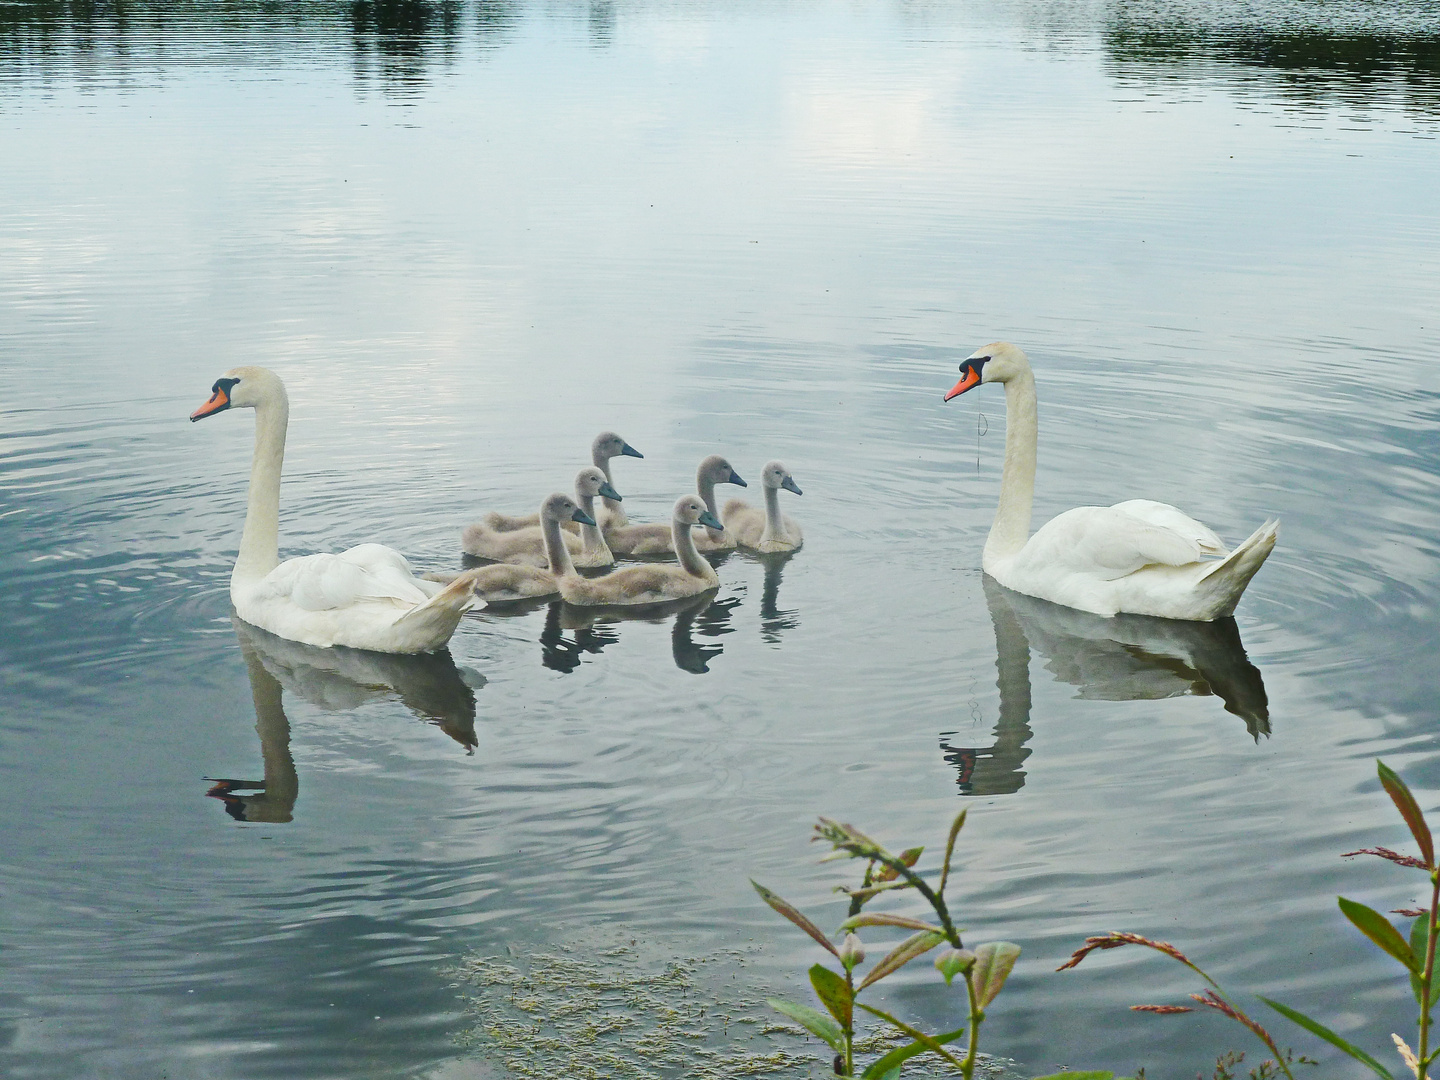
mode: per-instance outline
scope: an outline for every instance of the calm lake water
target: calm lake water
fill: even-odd
[[[1385,910],[1415,903],[1422,877],[1340,852],[1408,841],[1373,778],[1377,755],[1409,776],[1428,810],[1439,801],[1435,659],[1440,610],[1440,17],[1425,3],[591,2],[0,6],[0,826],[0,1073],[19,1078],[459,1078],[507,1075],[448,970],[460,959],[637,940],[659,957],[746,954],[695,976],[717,1000],[741,986],[809,997],[797,977],[818,950],[755,898],[752,875],[835,925],[842,872],[805,841],[815,815],[835,815],[895,844],[939,844],[958,807],[971,807],[952,904],[972,940],[1006,937],[1025,951],[985,1035],[1022,1077],[1064,1065],[1191,1076],[1247,1037],[1219,1016],[1145,1017],[1128,1004],[1184,1001],[1195,981],[1153,955],[1106,954],[1074,972],[1052,971],[1087,934],[1125,928],[1174,940],[1236,992],[1269,994],[1318,1015],[1394,1065],[1387,1034],[1413,1022],[1408,988],[1336,912],[1337,891]],[[186,422],[223,370],[247,362],[279,371],[293,400],[280,526],[282,555],[383,541],[429,569],[459,566],[458,531],[486,509],[526,510],[570,482],[597,430],[613,427],[646,455],[614,470],[632,520],[660,519],[706,453],[725,452],[744,477],[779,456],[806,493],[784,497],[808,544],[788,562],[728,557],[714,604],[659,620],[581,624],[558,608],[468,615],[444,656],[408,660],[302,649],[234,624],[226,586],[244,515],[253,415]],[[1031,353],[1042,410],[1036,522],[1073,505],[1145,496],[1177,503],[1235,543],[1272,514],[1283,532],[1230,624],[1208,628],[1086,618],[1004,593],[978,572],[1003,455],[1004,399],[993,387],[942,405],[959,358],[1000,337]],[[948,1028],[951,1005],[921,962],[878,999],[911,1019]],[[1355,1070],[1277,1018],[1276,1033],[1341,1077]],[[265,783],[214,792],[214,777]]]

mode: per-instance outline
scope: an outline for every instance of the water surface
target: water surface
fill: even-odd
[[[1373,779],[1381,755],[1435,804],[1434,685],[1440,510],[1440,215],[1434,198],[1440,25],[1424,4],[897,4],[592,3],[0,6],[0,580],[7,620],[0,660],[1,939],[0,1063],[17,1078],[495,1076],[448,970],[458,958],[627,934],[685,956],[754,947],[745,968],[703,970],[793,992],[815,948],[756,901],[751,875],[836,923],[843,916],[805,834],[817,813],[842,817],[893,843],[938,843],[959,805],[972,806],[953,903],[974,940],[1005,936],[1026,950],[986,1036],[1028,1076],[1063,1064],[1186,1076],[1243,1039],[1215,1017],[1147,1018],[1125,1008],[1195,989],[1157,959],[1115,953],[1058,976],[1050,971],[1089,933],[1128,928],[1177,941],[1228,985],[1310,1009],[1379,1054],[1409,1019],[1408,990],[1335,913],[1336,891],[1385,909],[1413,904],[1418,880],[1338,853],[1405,838]],[[570,483],[596,430],[615,428],[647,456],[615,467],[632,519],[658,520],[712,451],[749,477],[778,456],[806,493],[785,503],[808,537],[793,559],[725,558],[716,602],[651,620],[587,622],[557,607],[467,616],[446,655],[413,661],[302,649],[232,622],[226,586],[244,512],[252,417],[185,422],[217,375],[242,362],[280,371],[293,399],[281,517],[284,555],[380,540],[437,569],[459,565],[458,530],[486,509],[524,510]],[[998,488],[1005,421],[999,392],[941,404],[959,359],[997,337],[1021,343],[1035,363],[1042,415],[1036,522],[1073,505],[1151,496],[1179,504],[1233,542],[1278,515],[1282,540],[1229,624],[1206,629],[1090,619],[999,591],[977,569]],[[920,964],[881,997],[912,1019],[944,1023],[945,1002]]]

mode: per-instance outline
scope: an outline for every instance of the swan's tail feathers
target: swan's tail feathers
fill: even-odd
[[[481,601],[475,590],[476,570],[461,573],[426,601],[407,612],[395,622],[393,629],[401,634],[410,648],[403,651],[414,652],[430,652],[444,647],[458,625],[461,616]]]
[[[1247,585],[1274,548],[1278,534],[1278,518],[1267,521],[1231,552],[1225,559],[1210,566],[1197,585],[1197,592],[1208,599],[1207,612],[1202,618],[1207,621],[1232,615]]]

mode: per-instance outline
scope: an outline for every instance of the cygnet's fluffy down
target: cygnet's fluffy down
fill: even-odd
[[[563,559],[557,555],[543,568],[526,565],[502,563],[466,571],[475,592],[490,603],[535,599],[555,595],[561,591],[559,581],[565,574],[576,575],[567,549],[559,542],[560,538],[572,539],[561,530],[561,521],[576,521],[591,529],[595,528],[594,519],[567,495],[557,494],[546,499],[537,515],[541,522],[541,531],[550,530],[557,539],[557,551],[563,553]]]
[[[761,479],[765,502],[763,511],[737,499],[730,500],[725,506],[723,517],[726,529],[733,534],[738,546],[762,552],[779,552],[796,550],[803,545],[803,533],[798,523],[780,511],[778,492],[782,488],[797,495],[803,494],[789,471],[781,462],[772,460],[763,467]]]
[[[549,567],[541,527],[509,530],[496,530],[490,527],[487,520],[467,526],[462,533],[462,550],[470,555],[505,563],[544,568]],[[614,558],[599,528],[593,525],[580,525],[580,537],[562,532],[562,539],[569,550],[575,565],[587,568],[613,566]],[[619,502],[621,498],[598,467],[590,466],[580,471],[575,482],[576,502],[588,517],[594,518],[594,501],[597,496]],[[568,517],[562,524],[571,523]]]
[[[617,555],[655,555],[675,552],[670,523],[651,523],[620,526],[612,523],[603,525],[607,543]],[[715,496],[715,486],[726,483],[744,487],[748,486],[725,458],[719,454],[708,456],[699,463],[696,475],[697,494],[711,515],[718,520],[719,516]],[[693,535],[695,545],[699,551],[714,551],[733,550],[735,541],[726,530],[707,527],[704,532]]]
[[[679,560],[679,565],[647,565],[626,567],[597,578],[582,578],[568,566],[569,554],[562,543],[558,520],[546,522],[545,530],[546,545],[553,559],[568,571],[559,576],[560,596],[568,603],[580,606],[637,605],[660,603],[699,594],[718,587],[720,581],[713,568],[696,550],[690,531],[696,526],[723,528],[697,495],[685,495],[675,503],[672,520],[672,542]]]
[[[605,431],[596,436],[592,443],[592,464],[602,472],[607,483],[613,483],[609,462],[615,457],[624,456],[639,458],[644,456],[614,431]],[[538,514],[509,515],[492,511],[484,516],[481,523],[492,532],[505,532],[525,528],[538,528],[540,524]],[[618,496],[612,498],[606,495],[603,499],[598,520],[601,525],[608,523],[624,525],[627,521]],[[569,532],[578,532],[578,525],[568,520],[562,526]]]

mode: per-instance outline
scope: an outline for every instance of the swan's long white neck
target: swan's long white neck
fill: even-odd
[[[542,515],[542,536],[550,572],[558,577],[573,576],[576,571],[568,549],[563,541],[560,520],[548,515]]]
[[[586,556],[599,556],[608,561],[613,561],[613,557],[600,529],[595,525],[581,524],[581,533],[583,544],[583,551]],[[583,511],[595,520],[594,503],[594,496],[577,492],[577,501]]]
[[[1033,375],[1026,369],[1005,382],[1006,404],[1006,444],[999,503],[982,556],[982,566],[989,572],[996,561],[1013,557],[1023,548],[1029,537],[1037,454],[1037,420],[1036,397]]]
[[[256,406],[255,442],[246,518],[236,562],[232,574],[232,581],[261,579],[278,565],[278,527],[279,493],[288,423],[288,398],[282,385],[278,386]]]
[[[604,473],[606,482],[613,487],[613,479],[609,466],[610,458],[603,455],[597,447],[592,452],[592,463]],[[609,511],[616,512],[620,511],[620,503],[608,497],[601,496],[602,502]]]
[[[787,537],[784,528],[779,499],[779,488],[767,485],[763,488],[765,504],[765,525],[760,540],[762,544],[775,540],[786,541]]]
[[[672,534],[673,544],[680,564],[689,574],[709,580],[715,577],[714,571],[708,562],[701,557],[694,543],[691,525],[685,523],[677,517],[672,520]]]

